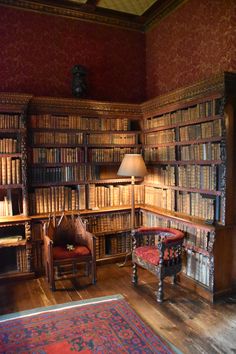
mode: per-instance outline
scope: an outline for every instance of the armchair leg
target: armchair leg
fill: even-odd
[[[96,276],[96,264],[92,264],[91,266],[92,280],[92,284],[96,284],[96,279],[97,281]]]
[[[136,263],[133,263],[133,269],[132,278],[132,282],[135,286],[138,282],[138,278],[137,267]]]
[[[162,301],[163,303],[163,278],[160,278],[158,286],[157,295],[157,302],[161,303]]]

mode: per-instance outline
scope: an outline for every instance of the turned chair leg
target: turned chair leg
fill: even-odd
[[[157,291],[157,302],[159,302],[159,303],[163,302],[163,278],[160,278]]]
[[[136,285],[138,282],[138,278],[137,267],[136,263],[133,263],[133,267],[132,278],[132,283]]]

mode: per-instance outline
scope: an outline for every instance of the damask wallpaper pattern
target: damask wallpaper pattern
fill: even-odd
[[[236,2],[232,0],[190,0],[149,31],[146,35],[146,54],[147,98],[151,98],[178,88],[207,78],[221,71],[236,71]]]
[[[0,91],[21,92],[42,96],[71,97],[71,90],[72,76],[70,70],[76,64],[84,65],[88,70],[87,80],[89,89],[87,97],[91,99],[107,100],[127,102],[142,102],[145,97],[145,35],[134,31],[123,30],[118,28],[42,14],[29,12],[0,6],[0,32],[1,36],[0,43]]]

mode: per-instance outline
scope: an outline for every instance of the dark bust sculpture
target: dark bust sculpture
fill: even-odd
[[[87,90],[86,77],[87,71],[85,67],[81,65],[75,65],[72,69],[72,76],[73,74],[72,83],[72,93],[74,97],[83,97],[85,94]]]

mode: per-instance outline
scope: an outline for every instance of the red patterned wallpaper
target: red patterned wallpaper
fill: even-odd
[[[221,71],[236,71],[236,0],[190,0],[174,12],[157,25],[146,34],[146,56],[147,96],[149,99],[180,87],[188,85],[200,80],[205,79],[212,75]]]
[[[79,64],[86,66],[89,72],[88,79],[89,93],[87,97],[93,99],[132,102],[139,102],[144,100],[145,96],[145,35],[140,33],[107,26],[42,14],[34,13],[0,6],[0,31],[1,35],[0,44],[0,91],[23,92],[41,96],[71,97],[71,85],[72,77],[70,70],[74,65]]]

